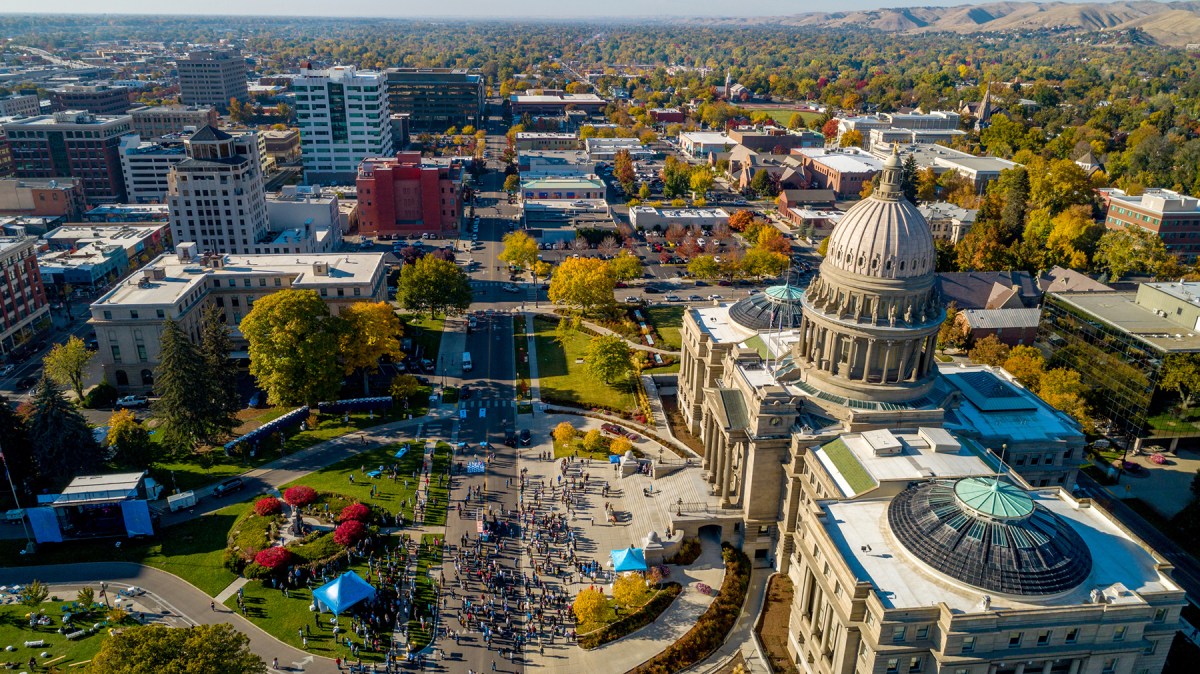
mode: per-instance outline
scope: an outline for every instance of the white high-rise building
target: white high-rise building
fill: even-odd
[[[269,227],[257,134],[252,132],[243,132],[235,136],[206,125],[185,141],[187,159],[173,166],[168,187],[168,200],[173,241],[195,241],[202,252],[241,254],[264,254],[272,237]]]
[[[140,135],[135,133],[121,137],[119,149],[122,171],[126,185],[127,201],[131,203],[161,203],[167,196],[170,172],[174,166],[188,158],[181,138],[173,142],[158,142],[144,141]]]
[[[303,69],[293,80],[297,116],[300,126],[302,155],[306,180],[310,183],[354,183],[359,163],[365,158],[393,155],[393,145],[389,115],[386,77],[377,71],[358,71],[354,66],[339,66],[326,70]]]

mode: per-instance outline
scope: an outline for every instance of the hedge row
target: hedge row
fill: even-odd
[[[721,646],[740,614],[748,589],[751,569],[749,560],[746,555],[726,544],[722,544],[722,553],[726,566],[726,572],[721,589],[714,601],[697,622],[684,636],[662,652],[632,670],[627,674],[673,674],[704,660]]]
[[[664,585],[657,594],[637,611],[619,620],[584,635],[578,636],[578,646],[586,650],[590,650],[625,636],[654,622],[682,591],[682,586],[678,583],[672,582]]]

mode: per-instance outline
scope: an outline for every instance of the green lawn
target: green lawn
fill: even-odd
[[[399,316],[405,325],[404,335],[413,339],[415,345],[422,345],[422,357],[437,362],[439,353],[442,333],[444,329],[445,317],[431,318],[424,315],[408,314]]]
[[[48,663],[64,669],[70,667],[77,671],[76,665],[89,661],[100,648],[108,633],[104,628],[92,635],[70,640],[56,630],[62,627],[60,606],[64,602],[45,602],[40,609],[55,622],[50,626],[31,628],[25,616],[29,613],[28,607],[20,604],[0,605],[0,647],[13,646],[16,650],[2,654],[0,658],[6,662],[11,661],[18,662],[23,670],[30,657],[35,657],[43,668]],[[45,640],[46,646],[31,648],[24,647],[24,641]],[[58,597],[66,601],[74,601],[74,595]],[[96,615],[87,626],[104,619]],[[40,658],[41,652],[50,652],[50,658]]]
[[[670,306],[654,306],[643,310],[650,324],[654,326],[661,340],[660,348],[679,351],[682,347],[681,330],[684,307]]]
[[[1147,418],[1147,425],[1154,430],[1166,433],[1194,433],[1200,426],[1200,409],[1189,410],[1183,418],[1173,413],[1166,413],[1153,416]]]
[[[291,486],[306,485],[320,492],[330,492],[380,507],[390,513],[403,512],[406,521],[412,521],[417,481],[412,475],[420,470],[422,463],[422,453],[419,445],[414,447],[399,460],[393,456],[402,445],[397,444],[368,451],[333,464],[314,473],[282,486],[281,491]],[[445,526],[448,496],[448,485],[439,483],[439,476],[446,471],[450,461],[450,446],[440,442],[435,450],[430,488],[430,502],[425,511],[425,526]],[[394,482],[386,476],[376,479],[368,478],[362,470],[371,471],[382,465],[387,466],[398,463],[399,478]],[[376,496],[371,498],[371,484],[379,486]],[[351,485],[349,478],[352,473],[356,481]]]
[[[416,585],[416,594],[414,604],[417,608],[409,622],[409,649],[416,652],[429,644],[433,636],[433,624],[430,618],[431,613],[427,607],[437,603],[437,588],[430,573],[430,569],[439,569],[442,561],[441,550],[432,544],[433,540],[439,536],[426,534],[421,538],[422,546],[418,555],[417,571],[415,575]],[[422,629],[419,618],[423,615],[427,618],[426,627]]]
[[[518,395],[521,400],[529,400],[531,395],[530,384],[530,368],[528,360],[528,339],[525,331],[526,319],[522,314],[513,317],[515,359],[518,381]]]
[[[124,541],[118,549],[112,540],[79,541],[41,545],[34,556],[19,555],[24,541],[12,540],[0,541],[0,566],[20,566],[71,563],[89,561],[125,561],[142,563],[177,575],[213,597],[235,579],[235,575],[223,566],[223,555],[229,531],[237,517],[249,507],[248,502],[229,506],[218,511],[167,529],[157,539],[141,541]]]
[[[559,402],[587,407],[597,406],[620,410],[635,406],[635,396],[626,388],[620,389],[597,382],[584,372],[582,361],[589,339],[587,335],[577,332],[568,339],[565,345],[560,345],[555,339],[555,321],[539,317],[534,320],[540,392],[542,399],[551,402]]]
[[[356,644],[362,645],[362,640],[352,633],[348,632],[349,618],[339,620],[341,628],[335,640],[330,621],[332,615],[328,612],[318,615],[308,609],[312,601],[312,591],[306,588],[289,590],[289,596],[285,598],[280,589],[271,588],[260,581],[251,581],[244,586],[244,595],[246,607],[245,617],[258,626],[283,642],[298,649],[305,649],[299,631],[308,626],[306,651],[329,658],[339,656],[345,659],[350,656],[350,649],[345,646],[345,639],[348,635]],[[364,649],[359,652],[363,662],[379,663],[383,661],[383,654],[369,652]],[[349,567],[365,579],[371,578],[364,563]],[[224,603],[230,611],[237,611],[237,596],[233,595]],[[400,544],[406,537],[396,537],[389,542]]]
[[[785,125],[790,121],[791,115],[799,110],[793,109],[777,109],[769,109],[765,110],[774,120],[780,124]],[[821,118],[822,114],[805,111],[799,111],[806,125],[812,121]],[[751,113],[761,111],[758,109],[750,109]]]
[[[649,374],[663,374],[676,373],[680,372],[681,364],[678,360],[674,362],[663,366],[646,368],[642,372]]]

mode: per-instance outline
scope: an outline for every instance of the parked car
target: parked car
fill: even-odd
[[[237,477],[225,480],[212,490],[213,497],[219,498],[241,490],[244,486],[243,478]]]
[[[723,299],[721,295],[717,294],[713,293],[715,294],[710,294],[708,297],[709,300],[719,300]]]
[[[682,300],[678,295],[672,294],[668,294],[663,298],[668,302],[678,302]]]
[[[628,304],[637,304],[641,303],[641,298],[632,295],[624,298],[624,302]]]
[[[460,399],[465,400],[469,399],[473,396],[473,392],[470,386],[461,386],[459,393]]]
[[[0,377],[6,377],[10,375],[15,369],[15,365],[11,364],[7,364],[0,368]]]
[[[703,299],[700,295],[694,294],[692,294],[688,296],[688,301],[695,302],[695,301],[699,301]]]
[[[33,376],[26,376],[19,380],[16,385],[16,388],[23,391],[32,388],[37,382],[37,378]]]
[[[504,442],[506,446],[515,448],[518,443],[517,437],[515,433],[509,432],[506,436]]]
[[[531,446],[531,434],[529,429],[521,429],[519,436],[519,441],[522,446]]]
[[[145,396],[129,395],[117,399],[113,409],[133,409],[145,407],[150,403]]]

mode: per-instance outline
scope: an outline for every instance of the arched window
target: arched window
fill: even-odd
[[[116,382],[118,386],[128,386],[129,382],[127,373],[123,370],[116,370],[115,373]]]
[[[141,376],[142,384],[146,386],[152,386],[154,382],[153,379],[153,374],[151,370],[147,369],[143,369],[141,372]]]

